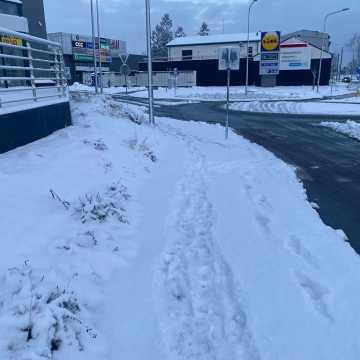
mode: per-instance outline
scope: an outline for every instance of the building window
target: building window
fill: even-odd
[[[193,56],[193,51],[191,50],[182,50],[182,60],[192,60]]]
[[[22,4],[13,2],[10,2],[6,0],[0,0],[0,13],[11,15],[20,16],[22,16]]]

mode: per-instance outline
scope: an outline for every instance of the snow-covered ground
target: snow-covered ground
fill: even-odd
[[[335,100],[337,99],[329,100],[324,100],[324,102],[333,102],[350,103],[360,103],[360,96],[354,96],[356,97],[351,97],[343,99],[341,99]]]
[[[95,93],[95,87],[90,86],[82,84],[75,82],[73,85],[69,86],[70,91],[76,92],[77,91],[86,91],[90,93]],[[119,93],[126,93],[126,89],[123,87],[104,87],[103,89],[104,93],[109,95]],[[145,87],[137,87],[135,88],[129,88],[129,91],[145,91]]]
[[[360,123],[353,121],[349,120],[344,123],[334,122],[322,122],[321,125],[332,129],[338,132],[353,138],[360,140]]]
[[[230,110],[256,112],[277,113],[304,114],[310,114],[347,115],[360,115],[360,104],[341,103],[331,102],[308,102],[274,101],[254,101],[250,102],[242,102],[230,104]]]
[[[282,86],[271,88],[254,87],[254,86],[249,87],[249,93],[247,97],[245,94],[245,90],[243,86],[232,86],[230,98],[234,100],[250,101],[257,100],[276,100],[299,99],[321,98],[324,96],[348,94],[353,91],[343,84],[340,84],[332,89],[328,86],[321,87],[319,93],[313,90],[311,86],[290,86],[288,87]],[[226,99],[226,87],[192,87],[190,88],[178,88],[175,96],[174,90],[169,90],[166,88],[159,88],[154,90],[154,97],[157,99],[165,99],[169,98],[198,100],[211,101],[217,101]],[[147,90],[132,93],[132,96],[139,97],[147,97]]]
[[[146,118],[141,108],[93,97],[72,103],[74,126],[57,132],[47,138],[0,156],[1,238],[0,267],[0,360],[38,360],[46,358],[57,360],[216,360],[277,360],[281,359],[358,360],[360,356],[360,282],[360,259],[344,240],[344,234],[325,226],[306,198],[306,194],[293,169],[262,148],[234,134],[225,142],[223,127],[215,125],[158,118],[155,128],[141,122]]]

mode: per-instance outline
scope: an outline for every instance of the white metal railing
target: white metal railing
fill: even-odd
[[[30,102],[38,102],[45,100],[68,98],[68,92],[62,48],[60,44],[58,43],[39,38],[0,27],[0,112],[3,107]]]

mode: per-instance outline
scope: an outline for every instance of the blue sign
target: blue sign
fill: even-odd
[[[360,75],[360,66],[358,66],[357,70],[357,74]]]

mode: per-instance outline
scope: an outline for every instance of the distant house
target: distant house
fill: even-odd
[[[201,60],[218,59],[218,51],[220,47],[233,46],[240,47],[240,54],[244,59],[246,56],[247,42],[247,33],[240,33],[236,34],[228,34],[204,36],[193,36],[177,38],[167,44],[168,50],[168,60],[171,61]],[[259,52],[259,46],[261,37],[261,33],[251,33],[249,36],[249,53],[251,57]]]
[[[238,33],[234,34],[228,34],[204,36],[193,36],[177,38],[167,44],[168,52],[168,60],[154,58],[153,71],[189,70],[196,71],[197,86],[221,86],[226,84],[226,73],[218,70],[218,59],[219,49],[223,47],[240,47],[240,66],[239,71],[232,71],[231,81],[232,85],[244,85],[246,80],[247,33]],[[293,36],[282,35],[280,55],[281,60],[280,69],[280,75],[272,77],[272,81],[267,83],[273,85],[312,85],[319,69],[319,62],[321,51],[319,44],[319,39],[316,32],[301,30]],[[260,52],[261,32],[249,33],[249,85],[265,85],[264,76],[259,76]],[[321,79],[321,85],[329,84],[332,56],[328,51],[324,51]],[[147,63],[142,63],[139,69],[146,71]]]

